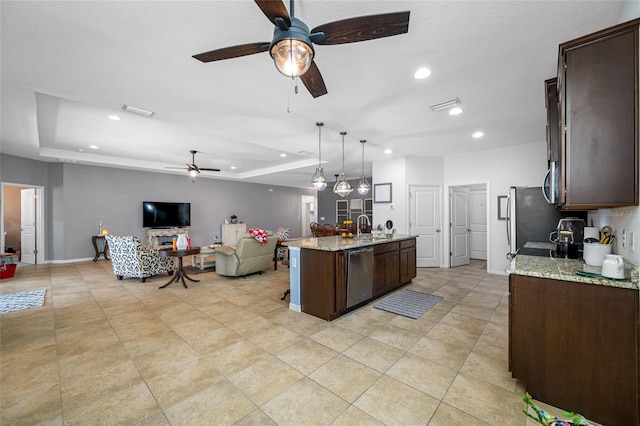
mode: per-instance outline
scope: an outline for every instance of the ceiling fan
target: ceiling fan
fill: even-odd
[[[186,163],[187,168],[186,169],[191,177],[194,178],[202,171],[210,171],[219,172],[221,169],[213,168],[204,168],[198,167],[195,163],[195,154],[199,151],[193,150],[189,150],[192,155],[192,163]],[[168,169],[184,169],[184,167],[165,167]]]
[[[193,55],[193,57],[203,63],[234,58],[269,51],[278,70],[284,75],[292,78],[300,77],[306,88],[314,98],[327,94],[327,90],[321,74],[314,60],[315,53],[312,45],[333,45],[357,42],[403,34],[408,32],[409,18],[409,11],[391,13],[350,18],[321,25],[310,31],[305,23],[294,17],[294,0],[290,0],[290,15],[282,0],[254,0],[265,15],[275,26],[272,42],[259,42],[227,47]]]

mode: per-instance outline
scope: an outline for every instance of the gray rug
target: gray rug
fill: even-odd
[[[36,307],[40,307],[44,304],[44,300],[46,289],[41,289],[32,291],[8,294],[6,295],[0,296],[0,314],[23,310]]]
[[[442,299],[442,297],[409,290],[402,290],[385,299],[373,307],[386,311],[414,319],[420,318],[430,309]]]

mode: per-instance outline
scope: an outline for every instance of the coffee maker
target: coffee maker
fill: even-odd
[[[551,233],[549,238],[550,242],[556,243],[556,252],[558,257],[562,257],[574,259],[580,258],[580,253],[583,247],[584,231],[585,223],[582,218],[568,217],[559,220],[556,230]]]

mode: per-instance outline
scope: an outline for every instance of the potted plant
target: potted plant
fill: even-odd
[[[230,217],[230,223],[234,224],[237,223],[237,216],[234,214],[233,213]]]

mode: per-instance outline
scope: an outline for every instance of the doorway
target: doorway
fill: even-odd
[[[450,225],[449,242],[450,248],[449,252],[450,256],[449,263],[451,267],[468,265],[471,259],[487,260],[488,248],[488,232],[487,228],[488,206],[486,184],[457,185],[449,188],[449,213]]]
[[[307,237],[311,236],[310,224],[313,222],[317,222],[317,198],[313,196],[303,195],[301,199],[301,237]]]
[[[19,259],[21,263],[36,264],[44,263],[46,242],[44,238],[44,187],[9,183],[2,183],[0,187],[1,206],[0,213],[0,246],[3,252],[8,250],[20,253]]]

